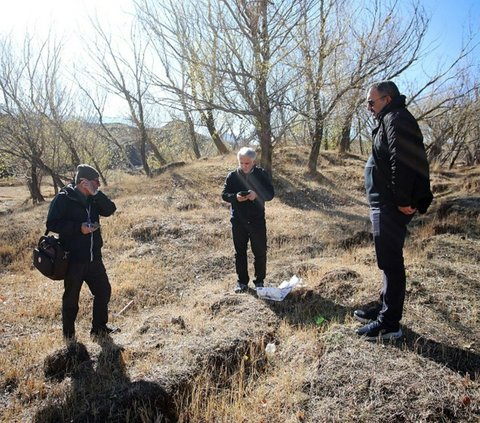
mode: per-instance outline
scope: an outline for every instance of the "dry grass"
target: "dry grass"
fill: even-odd
[[[119,207],[115,216],[103,220],[104,259],[112,284],[111,321],[123,330],[110,341],[97,343],[88,338],[92,297],[86,288],[82,292],[77,328],[78,345],[69,349],[61,341],[60,314],[62,284],[45,279],[30,266],[30,250],[43,230],[48,204],[32,207],[25,203],[26,193],[19,185],[0,186],[0,274],[2,286],[0,297],[0,420],[7,422],[107,421],[136,422],[170,421],[191,422],[474,422],[480,418],[479,370],[480,366],[479,295],[480,208],[478,168],[433,173],[436,201],[428,215],[414,220],[405,249],[408,279],[403,341],[391,344],[365,343],[355,337],[352,310],[378,297],[380,275],[369,239],[369,226],[362,179],[364,158],[326,153],[321,156],[319,175],[305,174],[307,150],[287,148],[277,151],[275,181],[276,197],[267,207],[269,246],[267,285],[275,286],[295,274],[303,278],[304,286],[293,291],[282,303],[261,302],[253,295],[233,295],[235,275],[227,205],[219,197],[227,171],[235,167],[235,156],[213,158],[170,169],[149,180],[139,176],[113,173],[107,191]],[[276,344],[276,353],[266,356],[265,344]],[[129,303],[129,308],[117,315]]]

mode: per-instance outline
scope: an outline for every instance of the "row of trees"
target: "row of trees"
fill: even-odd
[[[365,90],[371,82],[384,79],[401,80],[412,110],[423,125],[431,161],[453,166],[459,157],[471,164],[480,161],[478,110],[480,106],[476,64],[472,63],[476,46],[472,35],[457,56],[418,77],[431,47],[425,44],[429,21],[426,13],[416,2],[406,6],[400,1],[360,0],[199,0],[195,2],[180,2],[172,0],[132,0],[135,5],[135,20],[126,38],[112,38],[98,19],[91,19],[92,37],[83,39],[86,55],[75,52],[75,69],[65,65],[65,47],[51,36],[38,47],[29,36],[19,48],[7,36],[1,41],[0,72],[0,160],[13,159],[28,170],[26,179],[34,201],[43,201],[40,185],[42,175],[50,175],[56,187],[62,186],[69,169],[83,161],[93,163],[102,173],[103,182],[107,183],[103,171],[128,155],[125,145],[106,122],[105,106],[111,97],[121,98],[128,110],[126,118],[135,130],[135,140],[145,175],[152,176],[152,168],[178,158],[179,152],[198,159],[206,151],[201,133],[207,134],[217,153],[224,154],[233,146],[256,142],[261,149],[260,164],[269,171],[273,170],[272,154],[276,146],[288,143],[310,147],[308,171],[318,171],[320,148],[337,148],[341,153],[356,148],[367,150],[369,123],[364,104]],[[158,136],[159,115],[185,121],[185,135],[180,149],[177,140]],[[409,81],[408,76],[416,66],[416,81]]]

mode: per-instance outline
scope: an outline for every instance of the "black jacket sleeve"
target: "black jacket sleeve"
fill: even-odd
[[[93,197],[93,201],[96,205],[99,211],[99,215],[106,217],[110,216],[116,211],[116,207],[115,203],[108,198],[102,191],[98,191],[96,195],[94,196]]]
[[[235,172],[230,172],[227,176],[225,180],[224,185],[222,192],[222,198],[223,200],[232,204],[237,201],[236,199],[236,195],[238,191],[236,188],[234,179],[235,177]]]

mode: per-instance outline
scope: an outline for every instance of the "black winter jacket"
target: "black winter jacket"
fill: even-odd
[[[274,190],[268,173],[260,167],[254,166],[251,172],[246,174],[239,169],[231,172],[227,175],[222,193],[222,199],[231,204],[231,217],[239,219],[243,221],[248,221],[260,219],[264,219],[265,215],[264,205],[265,201],[271,201],[274,197]],[[236,196],[237,192],[251,190],[256,192],[257,196],[256,200],[250,201],[238,202]]]
[[[406,108],[404,95],[394,98],[380,113],[378,117],[378,126],[372,131],[373,138],[372,153],[367,162],[365,170],[365,185],[369,204],[374,207],[381,205],[408,206],[418,208],[421,213],[425,211],[423,205],[424,199],[430,196],[427,207],[431,201],[431,196],[429,180],[429,166],[424,147],[422,134],[416,120]]]
[[[64,248],[70,252],[71,260],[77,262],[90,262],[101,259],[101,250],[103,243],[101,232],[101,228],[91,233],[86,235],[81,232],[81,225],[85,222],[100,222],[100,216],[110,216],[115,212],[116,208],[115,204],[103,193],[100,190],[96,195],[87,197],[81,193],[72,185],[68,185],[62,189],[60,193],[55,197],[50,205],[46,225],[48,230],[59,234],[60,240]]]

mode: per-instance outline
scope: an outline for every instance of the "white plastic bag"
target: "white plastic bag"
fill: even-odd
[[[295,275],[288,281],[284,281],[277,287],[262,287],[256,288],[256,291],[258,298],[275,301],[282,301],[290,292],[293,288],[301,284],[302,280]]]

